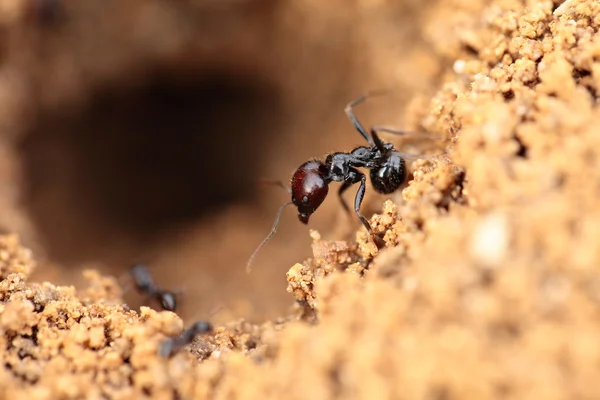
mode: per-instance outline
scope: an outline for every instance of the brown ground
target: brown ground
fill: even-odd
[[[301,1],[289,6],[274,2],[236,1],[220,7],[210,2],[108,1],[101,3],[64,2],[66,19],[41,19],[30,1],[2,0],[3,67],[0,71],[2,178],[2,223],[8,234],[0,237],[0,322],[4,367],[0,372],[0,398],[193,398],[328,399],[599,398],[600,356],[600,192],[600,106],[600,5],[596,0],[556,2],[441,0],[399,4],[383,1]],[[369,122],[445,134],[447,154],[430,161],[414,161],[409,185],[388,200],[370,193],[364,207],[377,231],[383,233],[387,248],[378,251],[361,228],[355,235],[333,196],[315,216],[308,236],[289,211],[278,234],[260,255],[250,276],[244,273],[244,262],[269,228],[281,194],[256,193],[252,185],[258,175],[284,180],[301,161],[329,150],[350,148],[359,138],[337,133],[351,131],[339,110],[357,91],[385,84],[402,90],[395,102],[373,101]],[[137,313],[135,298],[119,286],[119,275],[130,262],[148,260],[163,287],[185,286],[183,316],[144,307]],[[156,356],[160,343],[197,319],[210,318],[217,328],[168,360]],[[439,153],[441,148],[421,140],[404,151]],[[218,146],[223,129],[228,134],[226,150]],[[404,113],[397,107],[410,98]]]

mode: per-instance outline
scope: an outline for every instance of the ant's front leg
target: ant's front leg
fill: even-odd
[[[349,172],[348,176],[351,180],[352,183],[356,183],[361,182],[356,194],[354,208],[356,214],[371,236],[374,242],[379,249],[383,248],[385,244],[382,238],[375,234],[372,229],[369,222],[365,216],[360,212],[360,208],[363,200],[366,189],[366,176],[357,170],[353,168]]]
[[[372,137],[373,130],[370,137],[367,132],[354,113],[353,108],[363,102],[369,97],[374,96],[378,96],[386,94],[389,94],[387,90],[379,90],[377,91],[372,91],[363,95],[357,99],[348,103],[345,109],[345,113],[361,136],[368,142],[370,146],[374,146],[381,147],[374,140],[378,140]]]
[[[343,197],[343,193],[351,186],[357,182],[348,181],[344,181],[338,192],[338,195],[343,208],[348,215],[350,215],[350,209]]]
[[[345,112],[355,128],[364,139],[368,142],[370,146],[374,146],[375,144],[363,126],[357,118],[354,113],[353,108],[354,107],[364,101],[367,97],[367,95],[364,95],[359,98],[349,103],[348,104],[345,109]]]

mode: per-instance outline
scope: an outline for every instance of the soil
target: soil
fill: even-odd
[[[328,399],[597,398],[600,356],[600,171],[600,106],[600,3],[594,0],[540,1],[409,1],[400,6],[391,1],[321,2],[306,0],[291,5],[270,1],[195,2],[109,1],[98,3],[1,0],[2,49],[0,77],[2,174],[0,257],[1,398],[21,399],[226,399]],[[351,148],[360,138],[336,134],[351,129],[341,111],[355,89],[386,85],[403,89],[394,101],[373,100],[368,120],[441,135],[439,140],[388,137],[403,151],[434,156],[409,163],[411,174],[403,189],[387,197],[368,192],[363,211],[386,244],[378,250],[365,230],[350,223],[333,195],[316,214],[307,233],[290,212],[247,276],[244,263],[269,228],[281,196],[254,188],[258,174],[284,180],[302,161],[333,149]],[[161,287],[184,286],[182,312],[158,311],[130,291],[123,277],[129,263],[148,260]],[[162,345],[197,320],[209,320],[214,327],[168,358],[158,355]]]

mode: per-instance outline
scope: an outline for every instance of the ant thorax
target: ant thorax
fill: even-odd
[[[361,146],[355,148],[350,153],[338,152],[329,154],[325,160],[325,164],[329,171],[329,181],[341,182],[346,180],[351,169],[355,167],[373,168],[382,164],[386,161],[393,149],[393,145],[385,143],[382,150],[376,146],[371,147]]]
[[[374,147],[360,146],[352,150],[350,153],[352,157],[365,163],[366,163],[376,157],[378,152],[378,149]]]
[[[352,165],[352,157],[349,153],[337,152],[329,154],[326,158],[325,163],[328,170],[328,180],[336,182],[344,181],[349,172]]]

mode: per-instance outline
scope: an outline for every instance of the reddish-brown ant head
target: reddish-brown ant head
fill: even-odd
[[[310,215],[319,207],[326,197],[328,193],[328,169],[323,162],[316,160],[312,160],[303,164],[297,169],[292,178],[291,186],[292,192],[292,202],[297,207],[300,221],[307,225]]]

